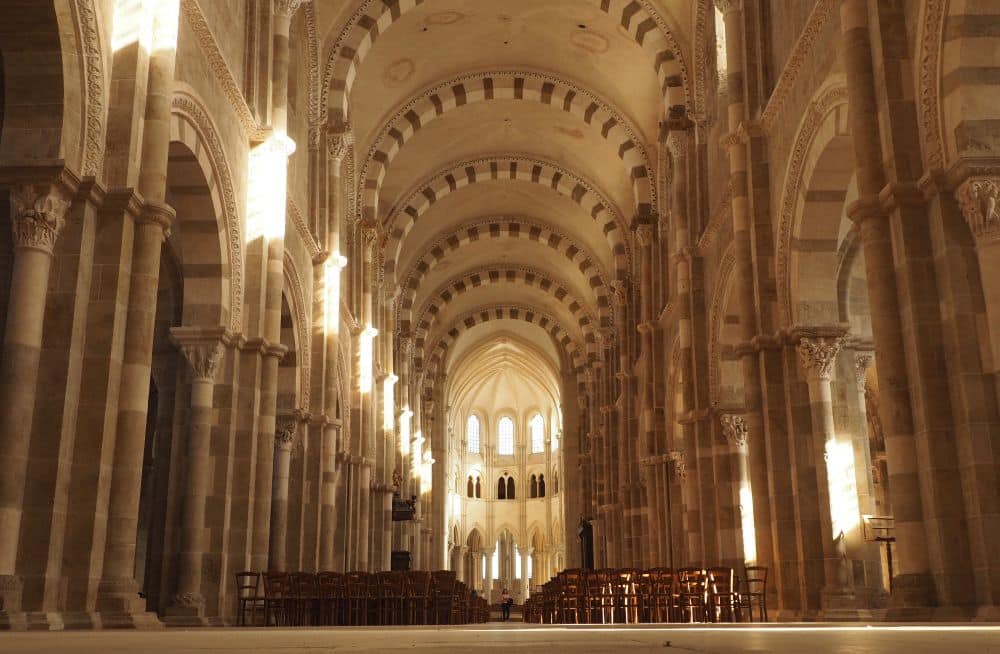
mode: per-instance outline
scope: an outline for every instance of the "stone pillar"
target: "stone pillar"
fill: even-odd
[[[715,0],[717,7],[723,12],[725,23],[726,47],[729,83],[727,87],[729,136],[726,140],[729,159],[735,263],[734,291],[741,329],[742,346],[738,348],[743,368],[745,422],[749,430],[763,437],[751,440],[749,450],[756,525],[757,559],[759,564],[775,569],[774,583],[769,585],[776,590],[782,583],[781,570],[776,569],[773,562],[775,551],[771,536],[771,514],[768,473],[769,461],[763,419],[761,367],[756,350],[749,345],[758,333],[758,319],[755,304],[754,264],[748,187],[747,116],[743,83],[745,72],[742,0]]]
[[[289,487],[291,455],[295,440],[298,422],[294,417],[284,416],[276,422],[274,446],[274,470],[272,490],[268,570],[280,572],[287,571],[287,536],[289,505]]]
[[[737,494],[739,502],[738,506],[740,514],[744,564],[754,565],[756,561],[756,529],[754,521],[754,510],[748,446],[749,427],[741,415],[727,414],[721,414],[720,419],[724,438],[737,452],[738,484]]]
[[[220,328],[209,330],[186,327],[171,328],[171,338],[184,356],[190,367],[191,377],[191,402],[189,413],[187,443],[184,459],[185,468],[177,588],[172,605],[166,612],[168,624],[201,624],[205,614],[205,600],[202,590],[202,565],[207,546],[205,522],[206,504],[211,478],[211,434],[213,422],[213,397],[215,380],[222,365],[228,335]]]
[[[853,476],[853,446],[838,438],[834,423],[832,388],[831,382],[836,360],[844,341],[844,330],[835,328],[828,330],[811,330],[798,333],[797,353],[806,372],[809,395],[815,465],[816,492],[825,584],[821,594],[822,615],[828,619],[848,619],[861,617],[854,592],[853,574],[847,551],[848,530],[860,530],[860,517],[857,511],[856,485],[852,497],[838,497],[831,482],[841,487],[845,480],[830,476],[841,474],[839,458],[849,456],[852,469],[848,483],[853,487],[856,482]]]
[[[880,394],[880,416],[886,431],[887,460],[894,512],[896,541],[894,553],[895,571],[893,602],[898,609],[922,609],[935,603],[935,591],[931,576],[918,455],[907,370],[904,333],[901,317],[890,221],[879,200],[885,181],[879,122],[880,111],[876,95],[867,0],[844,0],[841,9],[844,61],[860,199],[848,208],[848,214],[857,227],[863,248],[871,312],[872,330],[879,359],[877,370]]]
[[[153,21],[153,47],[150,57],[143,129],[141,163],[138,180],[138,191],[145,204],[135,226],[124,346],[115,434],[110,440],[114,448],[103,571],[98,591],[97,607],[101,612],[130,614],[144,612],[146,603],[138,597],[139,588],[134,576],[140,489],[147,427],[153,341],[162,247],[175,216],[174,210],[165,202],[179,7],[177,0],[156,3]]]
[[[520,549],[521,567],[521,595],[520,599],[522,604],[526,602],[529,595],[530,579],[528,573],[528,561],[531,555],[530,553],[531,549],[529,548]]]
[[[10,194],[14,252],[14,258],[2,355],[0,359],[0,467],[3,473],[0,477],[0,608],[9,613],[20,611],[22,584],[15,572],[36,393],[48,283],[54,247],[70,203],[62,190],[53,185],[22,185],[12,189]]]

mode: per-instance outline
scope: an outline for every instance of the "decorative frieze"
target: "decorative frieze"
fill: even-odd
[[[14,187],[10,193],[13,237],[14,247],[36,249],[51,254],[59,234],[65,223],[65,215],[70,205],[69,201],[60,190],[53,186],[27,184]]]
[[[962,182],[955,193],[955,197],[970,228],[978,241],[982,243],[1000,240],[1000,178],[990,177],[972,177]]]

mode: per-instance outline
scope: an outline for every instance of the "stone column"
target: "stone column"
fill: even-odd
[[[744,564],[754,565],[756,561],[756,529],[754,521],[754,510],[748,446],[749,427],[741,415],[727,414],[721,414],[720,419],[724,438],[737,452],[738,484],[737,493],[738,497],[741,525],[741,538],[743,545]]]
[[[99,586],[97,607],[102,612],[131,614],[144,611],[146,603],[138,597],[139,586],[134,577],[139,500],[147,425],[153,341],[162,247],[175,217],[174,209],[165,204],[172,100],[174,85],[179,4],[176,0],[156,3],[153,21],[153,47],[150,57],[143,129],[141,163],[138,180],[138,191],[145,204],[135,224],[129,292],[115,434],[111,439],[114,449],[102,580]]]
[[[272,490],[268,570],[280,572],[286,571],[287,563],[286,549],[289,506],[289,487],[291,454],[295,441],[298,421],[293,416],[284,416],[276,422],[274,446],[274,472]]]
[[[167,623],[186,624],[200,624],[205,611],[205,600],[202,590],[202,565],[207,546],[205,525],[206,503],[211,477],[211,435],[213,420],[213,397],[215,380],[222,365],[228,337],[222,329],[206,330],[187,327],[171,328],[171,338],[190,366],[191,378],[191,391],[185,464],[177,589],[172,606],[167,609]]]
[[[522,605],[528,598],[529,594],[530,579],[528,573],[528,561],[530,557],[530,548],[525,548],[520,550],[521,566],[521,580],[522,584],[521,593],[521,601]]]
[[[852,570],[847,551],[847,531],[860,529],[856,489],[851,497],[839,497],[830,482],[840,485],[844,480],[830,476],[840,474],[841,457],[850,456],[853,469],[853,447],[837,438],[834,422],[832,390],[831,382],[837,356],[844,342],[844,329],[835,328],[828,330],[812,330],[798,333],[793,336],[798,338],[797,351],[802,365],[806,372],[810,403],[810,411],[815,458],[819,525],[822,549],[823,565],[825,585],[821,592],[822,615],[828,619],[847,619],[860,617],[855,596]],[[855,481],[852,474],[847,482],[853,485]]]
[[[771,534],[771,514],[768,473],[769,461],[763,419],[763,393],[760,362],[757,351],[750,344],[759,332],[755,301],[754,267],[748,185],[747,119],[743,81],[745,73],[742,0],[715,0],[716,5],[724,13],[729,84],[727,88],[729,135],[726,140],[729,158],[735,267],[734,288],[741,330],[741,345],[738,349],[743,369],[745,421],[749,430],[763,437],[753,439],[749,446],[756,526],[757,560],[759,564],[775,568],[772,561],[775,554]],[[775,569],[773,589],[782,584],[782,571]]]
[[[972,176],[964,180],[955,191],[955,197],[974,236],[987,318],[989,323],[989,360],[992,364],[990,371],[995,377],[1000,371],[1000,263],[1000,189],[1000,177]],[[1000,394],[1000,384],[996,391]]]
[[[887,461],[894,509],[896,545],[894,550],[895,574],[893,600],[898,609],[933,605],[935,593],[930,567],[923,498],[919,475],[920,466],[912,412],[912,400],[908,379],[904,332],[901,317],[890,221],[879,200],[879,195],[885,185],[879,121],[880,110],[876,95],[867,0],[844,0],[841,9],[844,61],[860,199],[848,208],[848,214],[857,227],[864,254],[873,335],[879,359],[877,370],[880,394],[880,416],[886,431]]]
[[[54,247],[70,203],[62,190],[54,185],[24,185],[12,188],[10,193],[14,254],[7,318],[0,364],[0,451],[0,551],[0,608],[9,613],[19,611],[22,585],[15,572],[36,393],[48,283]]]

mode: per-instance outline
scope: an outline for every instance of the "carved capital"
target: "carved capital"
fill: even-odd
[[[636,228],[635,235],[636,233],[636,239],[639,245],[644,248],[648,247],[652,244],[654,235],[654,228],[652,224],[639,224]]]
[[[614,280],[609,283],[609,288],[611,295],[611,299],[616,308],[620,308],[624,306],[627,300],[627,293],[626,282],[623,280]]]
[[[685,454],[684,451],[678,450],[673,450],[668,453],[668,461],[672,464],[671,468],[673,473],[674,479],[679,482],[684,482],[687,478],[687,474]]]
[[[163,241],[169,238],[172,225],[176,217],[176,211],[168,204],[151,201],[147,201],[138,215],[135,220],[137,224],[151,224],[160,227],[163,233]]]
[[[328,141],[327,145],[329,158],[334,166],[334,174],[339,175],[342,164],[354,143],[353,133],[350,130],[350,125],[343,125],[343,131],[330,131],[328,134]]]
[[[738,447],[742,447],[746,445],[748,440],[748,427],[745,420],[742,415],[728,414],[721,414],[720,419],[723,431],[723,435],[728,442]]]
[[[868,371],[874,361],[874,352],[868,351],[861,351],[855,353],[855,370],[856,380],[863,388],[866,384],[866,380]]]
[[[195,381],[201,381],[214,382],[222,366],[225,350],[226,334],[221,330],[201,330],[196,328],[182,327],[171,328],[171,339],[184,356],[188,363]]]
[[[955,197],[970,228],[978,241],[983,242],[992,242],[1000,240],[1000,178],[994,177],[970,177],[961,183],[955,192]]]
[[[742,9],[742,0],[714,0],[715,6],[724,14],[730,11],[737,11]]]
[[[13,187],[10,193],[13,237],[14,247],[36,249],[51,254],[59,234],[65,223],[65,215],[70,205],[69,199],[56,186],[27,184]]]
[[[816,337],[802,336],[797,345],[797,351],[803,366],[809,375],[814,375],[822,379],[830,379],[835,361],[844,341],[844,337]]]
[[[298,422],[294,417],[289,416],[279,417],[276,422],[275,431],[275,444],[277,448],[288,451],[292,448],[295,438],[297,430]]]
[[[288,18],[294,15],[303,3],[303,0],[273,0],[273,8],[274,14]]]

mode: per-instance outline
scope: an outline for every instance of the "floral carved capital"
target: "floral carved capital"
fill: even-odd
[[[830,379],[835,361],[844,341],[844,337],[808,337],[804,336],[798,341],[797,350],[802,364],[808,374],[817,376],[822,379]]]
[[[866,383],[867,373],[874,361],[874,353],[869,351],[855,353],[855,372],[857,384],[864,386]]]
[[[10,195],[14,247],[37,249],[51,254],[59,234],[65,223],[65,215],[71,203],[60,190],[48,185],[27,185],[12,188]]]
[[[675,480],[679,482],[684,482],[687,478],[687,473],[685,453],[679,450],[675,450],[668,453],[668,459],[672,465],[672,470]]]
[[[225,352],[225,345],[221,334],[205,333],[190,328],[180,327],[171,329],[171,338],[180,351],[184,356],[190,367],[193,379],[197,381],[214,382],[222,365]]]
[[[741,415],[727,414],[720,415],[720,421],[722,425],[723,435],[727,441],[736,446],[741,447],[747,445],[749,430],[745,420]]]
[[[275,444],[279,449],[290,450],[294,442],[297,429],[297,421],[293,418],[289,417],[287,418],[281,418],[276,422],[275,431]]]
[[[290,17],[294,15],[296,11],[300,8],[304,0],[274,0],[273,5],[274,14],[286,17]]]
[[[963,182],[955,192],[956,199],[969,226],[978,241],[985,242],[991,242],[1000,240],[1000,178],[990,177],[971,177]]]
[[[652,224],[641,224],[636,227],[636,239],[639,245],[644,248],[650,246],[653,241],[654,229]]]

